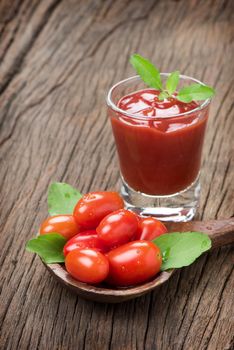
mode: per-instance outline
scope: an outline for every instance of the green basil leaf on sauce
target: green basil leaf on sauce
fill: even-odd
[[[133,54],[130,58],[130,62],[141,78],[147,85],[158,90],[162,90],[162,83],[159,71],[158,70],[151,62],[138,54]]]
[[[178,100],[183,102],[188,103],[194,100],[205,100],[212,97],[215,93],[215,90],[211,87],[205,85],[197,84],[191,84],[191,85],[184,87],[180,89],[177,96],[176,97]]]
[[[175,71],[171,73],[170,74],[167,79],[166,84],[166,89],[171,96],[174,92],[175,92],[179,82],[179,71]]]

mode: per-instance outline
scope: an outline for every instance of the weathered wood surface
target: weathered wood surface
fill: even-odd
[[[0,313],[1,320],[0,349],[79,350],[83,349],[102,350],[166,350],[170,349],[215,350],[232,349],[234,340],[233,304],[233,252],[230,246],[207,254],[190,267],[177,272],[166,285],[144,297],[118,305],[99,304],[85,301],[66,290],[51,277],[38,258],[24,251],[25,242],[36,232],[41,220],[47,216],[46,199],[46,188],[52,180],[64,181],[76,186],[83,192],[96,189],[118,188],[119,177],[117,160],[111,130],[106,116],[105,97],[108,88],[115,82],[134,74],[128,62],[130,53],[139,52],[150,58],[164,71],[179,69],[184,73],[198,78],[216,87],[217,95],[212,104],[204,151],[202,181],[203,188],[198,219],[210,219],[233,216],[233,164],[230,157],[233,152],[233,22],[234,4],[232,0],[133,1],[55,0],[6,0],[0,2],[0,101],[1,187],[0,218],[1,236],[0,272],[1,290]]]

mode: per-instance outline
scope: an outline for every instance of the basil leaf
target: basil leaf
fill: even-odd
[[[147,85],[154,88],[158,90],[162,90],[162,83],[159,71],[158,70],[152,63],[143,57],[138,54],[135,54],[130,57],[130,62],[141,78]]]
[[[169,94],[165,91],[161,91],[163,92],[160,92],[159,96],[158,94],[158,99],[161,100],[167,99],[169,96]]]
[[[204,252],[211,248],[211,241],[208,235],[198,232],[190,232],[180,233],[174,233],[164,234],[153,240],[153,243],[157,245],[160,249],[163,257],[163,261],[162,265],[161,270],[165,270],[173,268],[180,268],[191,264]]]
[[[170,248],[167,248],[164,252],[163,250],[162,257],[163,262],[166,262],[168,259],[170,252]]]
[[[184,87],[180,89],[177,96],[176,97],[178,100],[183,102],[188,103],[194,100],[205,100],[212,97],[215,93],[215,90],[211,87],[205,85],[197,84],[191,84],[191,85]]]
[[[50,185],[48,193],[48,210],[50,215],[52,216],[57,215],[68,214],[72,214],[75,206],[78,201],[82,196],[78,191],[71,186],[65,183],[63,183],[55,182]]]
[[[37,253],[45,263],[61,263],[65,261],[65,259],[63,253],[63,248],[66,242],[66,240],[64,237],[57,233],[51,233],[47,234],[41,235],[28,241],[26,245],[26,249],[27,251]]]
[[[176,90],[177,86],[179,82],[179,71],[175,71],[171,73],[170,74],[167,79],[166,84],[166,89],[171,96]]]

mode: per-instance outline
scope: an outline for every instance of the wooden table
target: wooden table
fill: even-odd
[[[106,112],[105,97],[108,88],[115,82],[134,74],[129,62],[130,53],[138,52],[151,59],[163,72],[177,69],[216,87],[217,95],[212,103],[203,159],[202,193],[198,218],[205,219],[233,216],[233,167],[231,161],[231,149],[233,152],[233,45],[232,18],[234,8],[232,0],[208,1],[191,0],[173,1],[140,1],[49,0],[33,1],[0,1],[0,64],[0,74],[1,212],[1,328],[0,349],[31,350],[56,350],[107,350],[140,350],[203,349],[216,350],[233,349],[234,324],[233,319],[233,252],[227,247],[205,255],[190,267],[177,272],[170,281],[158,290],[133,301],[114,305],[92,303],[81,299],[65,289],[51,277],[37,257],[25,251],[25,242],[37,232],[40,223],[47,215],[46,194],[49,183],[56,180],[71,183],[84,193],[92,189],[119,189],[119,176],[116,152]]]

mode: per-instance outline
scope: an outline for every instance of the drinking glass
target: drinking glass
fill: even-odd
[[[119,108],[118,103],[121,98],[131,93],[146,89],[145,85],[138,75],[119,82],[110,89],[107,96],[108,113],[111,123],[119,159],[121,182],[122,180],[121,192],[127,208],[144,216],[152,216],[164,221],[187,221],[192,219],[196,213],[200,192],[200,183],[199,178],[203,143],[211,99],[199,102],[197,108],[178,114],[160,117],[146,116],[142,114],[133,114]],[[204,84],[197,80],[181,74],[178,88],[194,83]],[[169,73],[161,73],[161,78],[163,82],[167,79]]]

